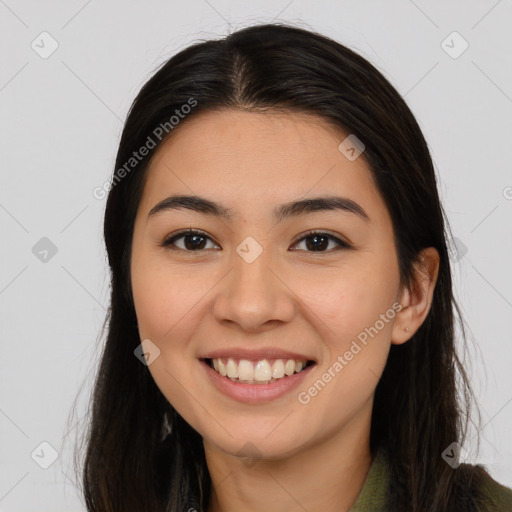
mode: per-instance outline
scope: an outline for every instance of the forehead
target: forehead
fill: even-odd
[[[210,197],[229,208],[233,213],[249,211],[256,213],[270,211],[276,204],[319,195],[343,195],[359,203],[371,217],[384,214],[385,207],[373,181],[372,175],[363,157],[350,160],[339,148],[340,143],[345,140],[348,134],[319,117],[307,114],[288,112],[252,112],[236,110],[218,110],[195,114],[174,132],[158,149],[149,166],[141,207],[146,213],[159,201],[174,193]]]

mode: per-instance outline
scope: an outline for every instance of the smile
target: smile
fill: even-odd
[[[314,361],[287,359],[264,359],[253,361],[246,359],[239,359],[231,358],[214,358],[205,360],[213,370],[222,376],[228,378],[233,381],[248,384],[268,384],[291,376],[302,371],[314,363]]]
[[[301,359],[240,359],[221,357],[214,358],[200,358],[199,361],[205,372],[208,380],[222,394],[234,400],[248,404],[262,404],[282,397],[284,399],[295,389],[300,386],[317,367],[316,361]]]

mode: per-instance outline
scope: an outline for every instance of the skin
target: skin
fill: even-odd
[[[362,156],[351,162],[337,149],[346,134],[317,117],[295,113],[261,113],[233,110],[200,113],[184,122],[160,148],[151,162],[134,227],[131,267],[133,293],[141,340],[150,339],[161,353],[148,367],[159,389],[186,421],[203,436],[206,458],[213,485],[209,511],[348,511],[360,492],[372,461],[369,448],[370,423],[374,392],[392,345],[407,342],[429,314],[440,259],[435,248],[425,248],[412,290],[400,287],[398,264],[390,216]],[[197,358],[211,350],[243,346],[258,348],[269,345],[306,354],[318,362],[300,389],[265,404],[242,404],[220,393],[209,380]],[[270,214],[276,205],[295,200],[335,194],[355,200],[369,214],[369,223],[354,214],[337,210],[313,212],[276,223]],[[371,326],[398,301],[402,308],[307,405],[297,401],[298,392],[306,390],[348,349],[359,333]],[[236,216],[230,221],[184,209],[162,212],[148,219],[150,209],[170,194],[198,194],[232,209]],[[160,246],[167,237],[191,227],[208,233],[201,250],[186,248],[187,238],[175,240],[175,249]],[[351,249],[342,248],[333,240],[317,252],[302,235],[310,229],[325,231],[352,245]],[[262,246],[263,253],[250,265],[236,253],[236,247],[249,235]]]

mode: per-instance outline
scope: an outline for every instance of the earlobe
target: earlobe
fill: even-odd
[[[412,336],[420,327],[429,313],[439,270],[439,253],[435,248],[431,247],[422,250],[417,261],[414,265],[414,278],[411,283],[410,288],[404,287],[399,301],[402,306],[402,308],[396,317],[392,332],[391,340],[392,344],[402,344],[409,340]]]

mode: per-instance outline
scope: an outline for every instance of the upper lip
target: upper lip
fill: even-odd
[[[305,361],[311,361],[315,362],[317,361],[313,358],[304,354],[289,351],[273,347],[256,349],[238,348],[234,347],[229,349],[220,349],[212,351],[200,357],[200,359],[205,359],[228,358],[253,360],[274,359],[289,359]]]

